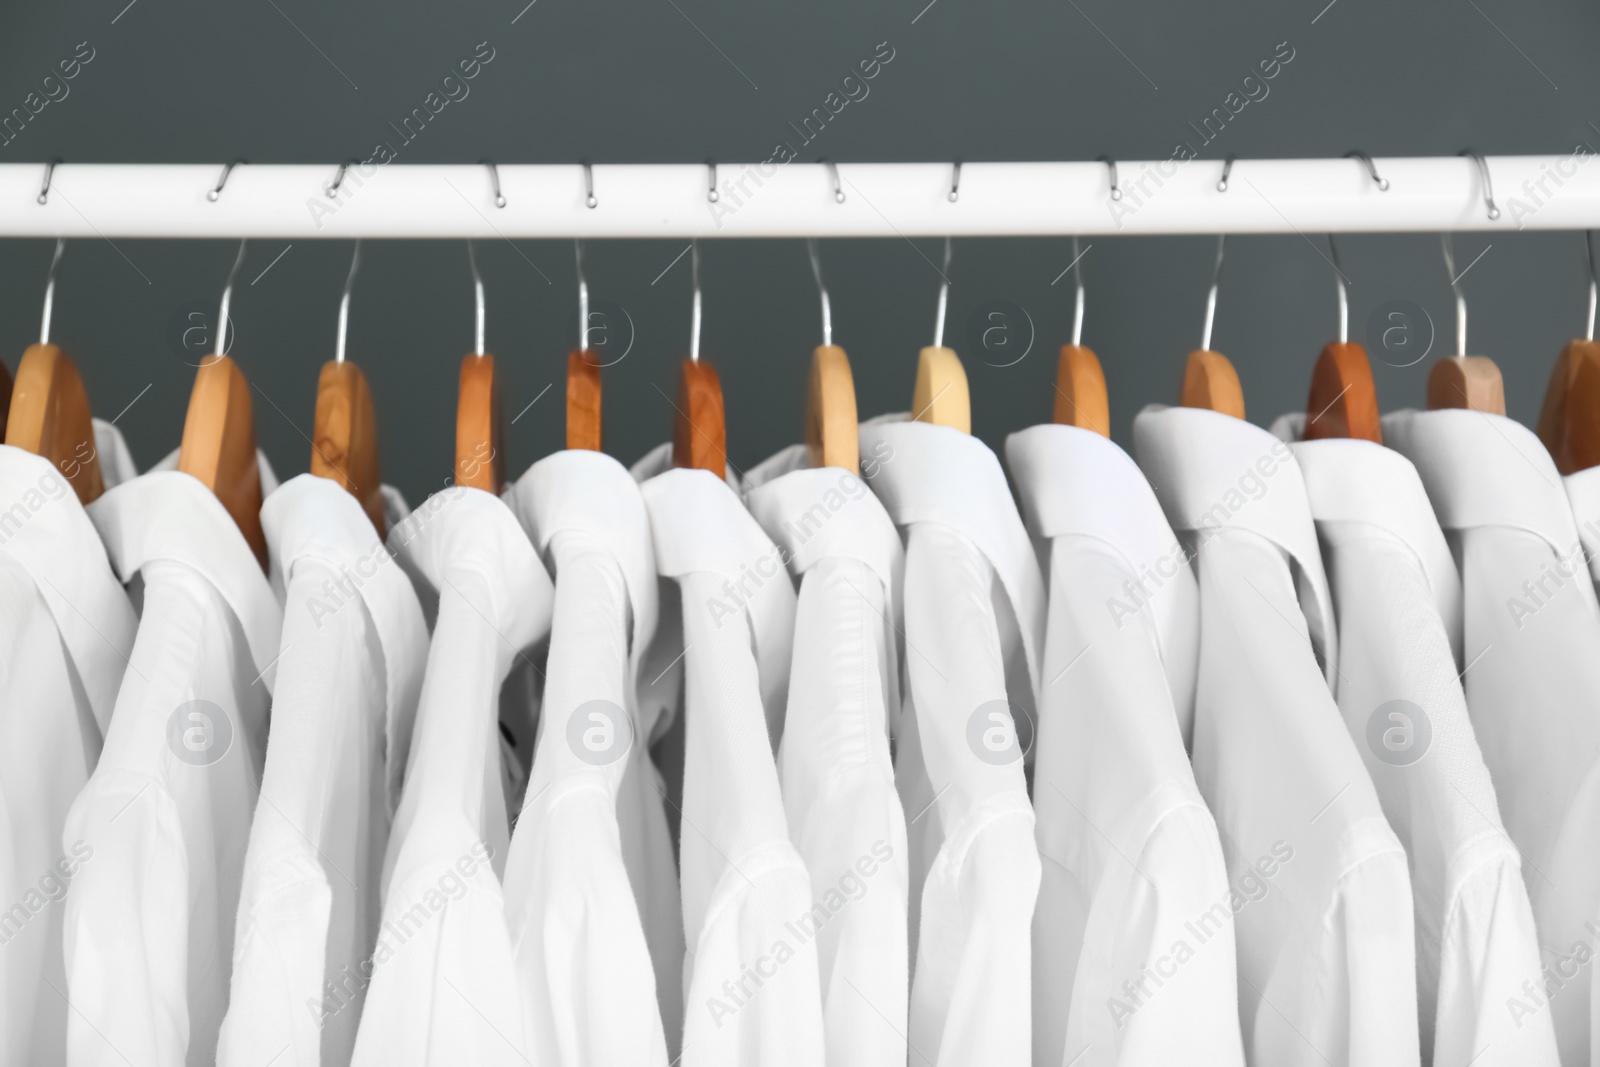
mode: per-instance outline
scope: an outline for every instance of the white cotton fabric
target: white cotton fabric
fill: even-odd
[[[512,838],[504,879],[507,921],[532,1038],[531,1061],[555,1067],[666,1067],[668,1056],[650,953],[626,862],[619,809],[624,778],[637,778],[629,806],[637,824],[645,788],[653,802],[652,841],[664,846],[667,884],[676,903],[676,877],[654,769],[640,743],[635,694],[638,664],[654,633],[657,607],[655,564],[647,513],[638,485],[619,462],[599,452],[569,449],[539,461],[516,483],[509,500],[555,576],[553,619],[537,746],[526,798]],[[662,887],[638,885],[644,892],[662,893]]]
[[[897,756],[897,779],[909,825],[911,921],[916,934],[907,1041],[920,1060],[942,1067],[981,1063],[995,1067],[1021,1067],[1031,1061],[1030,928],[1040,882],[1040,865],[1023,765],[1031,734],[1044,632],[1045,593],[1037,562],[997,458],[982,442],[953,428],[889,419],[861,426],[861,453],[873,459],[871,486],[903,535],[907,709]]]
[[[452,487],[431,495],[413,514],[409,524],[392,532],[388,544],[437,597],[437,617],[427,658],[404,789],[390,837],[383,880],[383,917],[352,1063],[376,1067],[528,1064],[535,1044],[517,979],[499,875],[509,842],[509,822],[497,723],[500,689],[512,667],[550,628],[552,589],[548,576],[511,510],[500,498],[479,489]]]
[[[61,838],[65,848],[82,841],[94,856],[80,868],[66,901],[63,942],[66,974],[73,1009],[68,1019],[67,1063],[77,1066],[127,1063],[212,1064],[226,1002],[245,849],[260,779],[282,611],[260,564],[222,504],[201,482],[177,470],[147,473],[106,492],[87,509],[123,583],[137,583],[141,608],[138,629],[98,764],[72,808]],[[260,462],[264,490],[276,487],[264,458]]]
[[[828,1067],[905,1065],[909,978],[907,901],[909,874],[904,813],[895,786],[890,746],[891,716],[898,715],[900,599],[903,551],[891,518],[857,474],[837,467],[806,469],[807,449],[797,444],[750,470],[744,478],[746,504],[778,549],[799,587],[786,716],[778,766],[790,836],[809,869],[812,897],[823,906],[814,912]]]
[[[796,597],[777,551],[724,480],[706,471],[674,468],[644,482],[659,575],[675,580],[681,594],[686,730],[680,841],[682,908],[686,939],[682,1065],[712,1067],[822,1067],[824,1043],[815,931],[806,924],[814,906],[807,869],[789,839],[773,750],[782,733]]]
[[[1007,438],[1007,459],[1042,559],[1048,560],[1049,601],[1033,794],[1043,873],[1033,927],[1034,1064],[1038,1067],[1166,1067],[1172,1063],[1243,1066],[1232,922],[1202,942],[1190,927],[1230,892],[1216,825],[1195,783],[1182,731],[1192,721],[1199,638],[1198,590],[1185,556],[1142,472],[1118,446],[1091,430],[1043,424]]]
[[[1459,644],[1468,713],[1492,780],[1507,834],[1519,850],[1542,955],[1543,972],[1514,975],[1520,993],[1500,1007],[1525,1028],[1551,1016],[1563,1065],[1588,1063],[1600,1028],[1591,1026],[1592,958],[1600,944],[1600,865],[1595,862],[1594,842],[1600,839],[1600,611],[1593,584],[1583,576],[1584,554],[1570,496],[1547,452],[1532,432],[1508,418],[1464,410],[1400,411],[1383,417],[1384,441],[1414,463],[1459,569],[1462,595]]]
[[[1241,1023],[1247,1059],[1253,1064],[1355,1067],[1414,1065],[1419,1060],[1413,907],[1405,853],[1386,820],[1376,793],[1327,685],[1340,669],[1332,606],[1301,472],[1288,445],[1241,419],[1204,409],[1151,406],[1134,419],[1138,460],[1198,570],[1201,636],[1192,755],[1196,781],[1216,820],[1230,877],[1230,896],[1195,925],[1232,918],[1237,942]]]
[[[383,862],[417,703],[429,637],[415,592],[353,494],[328,479],[302,473],[267,497],[261,516],[272,557],[274,586],[286,590],[267,757],[248,846],[236,925],[230,999],[217,1047],[219,1067],[257,1067],[269,1056],[276,1067],[348,1065],[373,964]],[[387,516],[391,526],[404,520],[404,512]]]
[[[18,448],[0,445],[0,1067],[65,1062],[68,1015],[62,946],[63,895],[80,867],[94,858],[91,844],[75,840],[63,846],[62,833],[70,807],[92,772],[134,642],[137,616],[111,566],[97,531],[67,479],[45,459]]]
[[[1537,938],[1517,851],[1502,826],[1495,791],[1474,734],[1458,673],[1461,581],[1416,469],[1403,455],[1373,442],[1351,439],[1302,440],[1303,412],[1280,418],[1273,432],[1291,443],[1305,480],[1338,621],[1340,659],[1334,693],[1391,825],[1408,852],[1415,907],[1419,1024],[1423,1061],[1438,1067],[1554,1067],[1558,1059],[1549,1013],[1522,1020],[1506,1009],[1509,999],[1522,996],[1521,983],[1539,970]]]

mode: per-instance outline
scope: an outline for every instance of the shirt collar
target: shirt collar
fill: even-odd
[[[1443,619],[1459,619],[1462,593],[1459,572],[1414,464],[1392,449],[1365,439],[1336,438],[1302,441],[1305,413],[1298,412],[1280,417],[1273,425],[1273,433],[1290,443],[1305,481],[1313,519],[1317,522],[1344,522],[1364,524],[1381,530],[1399,541],[1417,558]]]
[[[105,489],[112,488],[137,476],[137,469],[131,453],[121,432],[114,424],[95,417],[92,421],[96,452]]]
[[[665,442],[653,448],[632,465],[630,472],[636,481],[642,483],[666,471],[673,469],[672,456],[673,447],[671,442]],[[733,471],[732,464],[725,464],[724,482],[737,493],[741,487]]]
[[[258,471],[263,499],[271,495],[279,486],[279,482],[265,453],[257,449]],[[180,447],[171,451],[152,467],[150,471],[177,471],[181,451]]]
[[[149,563],[160,560],[176,562],[194,569],[217,590],[234,614],[242,628],[252,659],[270,693],[274,687],[278,637],[281,629],[281,609],[266,575],[228,512],[214,494],[198,480],[183,472],[152,471],[108,491],[88,507],[88,512],[100,534],[115,569],[125,584]]]
[[[540,553],[547,553],[552,539],[559,531],[575,531],[600,543],[617,563],[622,574],[632,609],[630,660],[635,671],[655,632],[658,610],[656,567],[648,515],[640,489],[627,469],[608,454],[586,450],[564,450],[538,461],[516,482],[508,500]]]
[[[1545,448],[1532,431],[1507,417],[1462,409],[1407,410],[1383,416],[1382,427],[1385,442],[1414,462],[1442,528],[1465,529],[1482,526],[1505,526],[1523,529],[1545,540],[1557,554],[1570,553],[1580,540],[1561,478]]]
[[[823,559],[844,558],[855,560],[871,569],[891,594],[898,594],[903,568],[903,546],[887,512],[859,475],[838,467],[808,468],[808,454],[804,445],[792,445],[747,472],[744,479],[745,500],[750,511],[771,539],[783,549],[791,573],[798,576]]]
[[[980,439],[949,427],[888,417],[863,423],[860,430],[861,454],[874,457],[874,474],[869,483],[898,527],[935,521],[955,529],[974,544],[996,572],[1016,618],[1028,666],[1036,687],[1040,676],[1046,600],[1039,564],[997,457]]]
[[[1600,466],[1579,471],[1564,478],[1564,482],[1574,518],[1592,576],[1600,586]]]
[[[1207,534],[1220,529],[1238,529],[1260,536],[1284,552],[1297,567],[1302,605],[1314,640],[1324,652],[1325,668],[1330,677],[1336,668],[1336,637],[1331,599],[1302,473],[1288,444],[1248,421],[1207,409],[1149,405],[1134,420],[1136,455],[1174,529]]]
[[[108,560],[102,540],[69,483],[48,460],[18,448],[0,445],[0,550],[15,559],[30,576],[49,609],[63,643],[74,664],[103,735],[108,726],[122,674],[132,650],[138,619]]]
[[[314,558],[341,572],[348,584],[365,602],[383,652],[386,681],[386,701],[391,711],[415,703],[429,637],[417,597],[407,576],[399,569],[356,498],[333,481],[307,473],[292,478],[267,497],[260,516],[271,551],[273,585],[281,595],[300,562]]]

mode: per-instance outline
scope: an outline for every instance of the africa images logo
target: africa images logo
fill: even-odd
[[[226,711],[216,703],[203,699],[194,699],[179,705],[169,717],[167,728],[167,746],[180,761],[195,766],[207,766],[223,758],[231,747],[234,732],[232,723]]]

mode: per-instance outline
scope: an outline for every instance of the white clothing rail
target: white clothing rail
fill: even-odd
[[[1112,198],[1111,167],[1105,162],[968,163],[960,167],[957,195],[951,196],[956,169],[951,163],[719,164],[716,201],[709,199],[710,167],[703,165],[502,165],[496,170],[504,207],[496,206],[495,173],[488,165],[350,164],[331,198],[337,166],[237,164],[223,177],[221,165],[57,164],[40,203],[45,164],[0,164],[0,237],[325,238],[518,238],[863,237],[1437,231],[1600,228],[1600,163],[1586,146],[1567,155],[1490,157],[1487,161],[1498,217],[1491,218],[1478,165],[1469,157],[1387,158],[1373,161],[1384,192],[1360,159],[1235,160],[1220,192],[1224,163],[1213,160],[1118,161],[1118,199]]]

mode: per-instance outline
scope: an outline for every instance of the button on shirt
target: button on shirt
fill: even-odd
[[[201,482],[182,472],[157,470],[110,490],[88,508],[118,575],[142,588],[142,608],[136,637],[97,767],[68,816],[62,839],[67,850],[79,843],[94,854],[78,871],[65,905],[64,958],[73,1009],[68,1019],[69,1064],[213,1063],[228,990],[234,930],[247,838],[260,780],[281,610],[261,566],[223,506]],[[263,487],[276,487],[263,460]]]
[[[1451,634],[1459,641],[1461,581],[1416,469],[1401,454],[1372,442],[1350,439],[1300,441],[1303,413],[1280,418],[1273,431],[1290,442],[1304,476],[1338,619],[1340,665],[1333,684],[1337,700],[1390,823],[1410,856],[1418,951],[1418,1007],[1423,1059],[1437,1067],[1556,1064],[1557,1054],[1548,1012],[1520,1020],[1507,1011],[1507,1000],[1522,996],[1521,983],[1539,971],[1537,940],[1517,851],[1505,834],[1491,781],[1468,716]]]
[[[1552,1017],[1563,1064],[1581,1064],[1591,1055],[1591,957],[1600,946],[1600,866],[1593,857],[1600,830],[1600,621],[1594,586],[1583,574],[1583,551],[1568,494],[1548,454],[1533,433],[1508,418],[1462,410],[1395,412],[1382,420],[1385,442],[1413,461],[1455,556],[1462,583],[1461,662],[1468,712],[1492,780],[1506,831],[1519,850],[1543,957],[1543,973],[1516,976],[1521,992],[1500,1006],[1525,1029],[1546,1013]]]
[[[70,806],[93,770],[134,639],[136,616],[93,525],[65,476],[45,459],[18,448],[0,445],[0,718],[0,1066],[64,1063],[68,1014],[61,945],[63,907],[59,904],[79,866],[93,857],[87,842],[63,849],[62,832]]]
[[[723,479],[703,470],[674,469],[653,477],[641,487],[650,515],[658,575],[675,579],[681,592],[686,725],[680,857],[683,910],[687,942],[682,1063],[689,1067],[820,1065],[825,1061],[816,938],[818,923],[808,873],[789,836],[772,752],[782,728],[796,596],[779,554]]]
[[[1412,900],[1405,853],[1385,819],[1374,788],[1327,685],[1339,668],[1331,602],[1302,477],[1289,446],[1243,420],[1204,409],[1150,407],[1134,420],[1138,460],[1198,570],[1201,634],[1193,744],[1195,779],[1218,824],[1230,878],[1230,894],[1192,921],[1196,938],[1215,936],[1232,918],[1237,940],[1241,1021],[1249,1063],[1332,1067],[1417,1064],[1419,1056]]]
[[[912,901],[920,901],[908,1030],[909,1046],[940,1067],[980,1063],[1016,1067],[1030,1063],[1030,926],[1041,877],[1017,718],[1033,720],[1046,599],[1037,562],[996,456],[980,441],[952,428],[916,422],[879,421],[861,427],[861,453],[872,458],[871,486],[902,533],[906,548],[904,587],[906,657],[910,708],[898,754],[902,796],[912,827]]]
[[[428,637],[417,597],[354,496],[330,480],[303,473],[268,496],[261,512],[278,586],[287,588],[267,758],[248,848],[236,927],[230,1001],[218,1042],[221,1067],[259,1067],[265,1054],[281,1065],[348,1064],[372,963],[384,853],[414,717]],[[391,525],[404,520],[404,513],[389,515]]]
[[[353,1061],[357,1065],[528,1064],[534,1046],[512,956],[498,871],[508,848],[507,798],[501,773],[497,713],[500,689],[513,664],[550,629],[552,587],[547,574],[512,512],[500,498],[479,489],[452,487],[433,494],[390,536],[389,545],[438,597],[437,619],[429,648],[403,796],[394,822],[385,867],[383,914]]]
[[[643,745],[636,743],[635,685],[638,663],[654,631],[657,607],[655,566],[647,513],[638,485],[619,462],[597,451],[561,451],[535,464],[516,485],[510,499],[535,545],[551,562],[555,577],[553,619],[539,734],[526,800],[512,839],[505,877],[506,907],[515,961],[530,1019],[533,1063],[574,1067],[666,1067],[668,1057],[649,950],[624,855],[618,809],[622,779],[652,775]],[[670,842],[658,794],[653,797],[672,884]]]
[[[1175,1063],[1243,1066],[1232,922],[1202,942],[1189,926],[1230,893],[1216,825],[1196,786],[1179,724],[1191,721],[1199,637],[1197,587],[1183,552],[1143,475],[1122,449],[1097,433],[1069,426],[1042,425],[1009,436],[1006,451],[1033,535],[1044,544],[1051,582],[1033,790],[1043,877],[1033,930],[1034,1063],[1163,1067]]]
[[[886,511],[858,475],[837,467],[805,469],[806,449],[795,445],[746,473],[746,503],[800,583],[785,724],[778,764],[790,836],[809,868],[812,895],[825,909],[814,912],[829,1066],[905,1064],[908,985],[907,901],[908,877],[905,818],[896,789],[890,750],[890,709],[898,709],[897,597],[904,558],[899,537]]]

